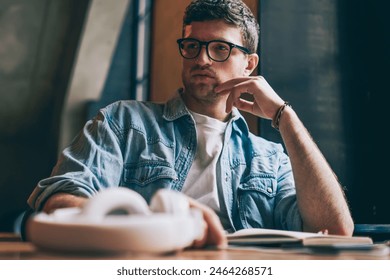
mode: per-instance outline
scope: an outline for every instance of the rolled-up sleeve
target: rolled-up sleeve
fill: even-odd
[[[90,197],[101,189],[119,185],[123,167],[123,159],[117,134],[118,130],[105,118],[103,110],[92,120],[88,121],[82,130],[69,146],[61,153],[60,157],[49,178],[44,179],[39,182],[28,199],[29,206],[39,212],[48,198],[55,193],[67,193],[85,197]]]

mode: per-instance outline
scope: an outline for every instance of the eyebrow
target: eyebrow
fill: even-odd
[[[190,36],[186,37],[181,37],[184,39],[195,39],[203,42],[216,41],[222,41],[234,44],[235,45],[241,46],[244,44],[242,43],[236,43],[229,40],[229,39],[218,37],[208,40],[203,40],[196,37]]]

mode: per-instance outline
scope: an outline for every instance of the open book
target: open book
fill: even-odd
[[[338,244],[339,245],[345,244],[352,245],[373,244],[371,237],[355,236],[351,237],[347,236],[326,234],[279,230],[256,228],[245,229],[239,230],[234,233],[227,234],[228,241],[229,245],[281,245],[294,243],[306,246],[326,246]]]

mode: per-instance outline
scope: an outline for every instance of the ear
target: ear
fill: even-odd
[[[259,60],[259,56],[255,53],[253,54],[249,54],[247,57],[247,64],[245,69],[244,72],[245,75],[248,76],[254,71],[258,64]]]

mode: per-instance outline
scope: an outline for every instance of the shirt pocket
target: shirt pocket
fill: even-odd
[[[252,175],[245,177],[239,186],[237,191],[239,215],[241,222],[243,228],[253,228],[257,227],[264,228],[273,228],[274,224],[273,220],[275,199],[277,187],[277,183],[273,174],[263,173]]]
[[[168,163],[163,161],[150,161],[141,161],[141,162],[125,164],[124,171],[124,176],[123,181],[126,187],[128,187],[138,192],[139,192],[148,202],[153,195],[156,190],[163,188],[171,188],[173,181],[177,180],[178,178],[177,174],[173,167]]]

